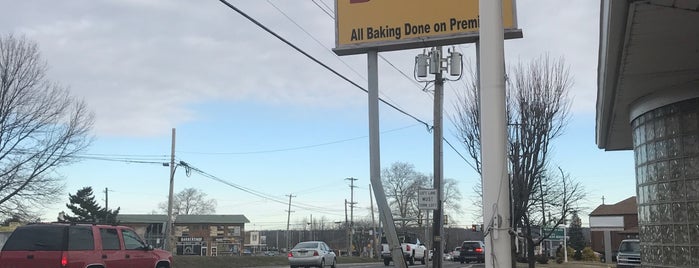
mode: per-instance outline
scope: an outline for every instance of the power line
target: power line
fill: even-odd
[[[278,152],[298,150],[312,148],[352,141],[367,138],[366,134],[365,136],[361,136],[339,140],[326,142],[317,144],[306,145],[294,147],[286,148],[275,149],[255,151],[237,152],[215,152],[211,153],[207,152],[179,151],[177,152],[193,154],[216,155],[236,155],[257,154]],[[411,125],[384,131],[380,133],[386,133],[398,131],[412,127],[417,125],[415,124]]]
[[[284,16],[318,44],[323,47],[333,55],[337,59],[341,62],[349,69],[354,73],[365,81],[367,81],[366,77],[360,73],[340,57],[332,51],[332,49],[328,47],[324,44],[287,14],[277,6],[273,4],[270,0],[266,1],[272,6],[280,13]],[[385,58],[381,55],[379,55],[381,58],[392,66],[399,72],[405,74],[396,67]],[[393,102],[396,102],[387,95],[380,91],[379,92],[382,96]],[[316,3],[316,7],[317,6],[327,14],[330,15],[331,19],[335,17],[329,14],[321,7]]]
[[[313,3],[318,7],[331,18],[334,19],[334,16],[328,11],[319,4],[315,1],[317,0],[312,0]],[[325,3],[322,4],[325,5]]]
[[[368,90],[338,72],[295,45],[250,16],[246,13],[234,6],[225,0],[218,0],[222,3],[239,14],[247,19],[251,22],[264,30],[292,48],[326,69],[347,82],[368,94]],[[387,105],[397,111],[411,118],[425,126],[431,133],[432,126],[409,113],[379,97],[379,101]],[[473,165],[452,145],[446,138],[442,137],[442,140],[446,142],[469,166],[473,167]]]
[[[258,197],[272,201],[277,203],[286,205],[287,202],[271,195],[264,193],[230,182],[208,173],[200,169],[195,167],[190,164],[183,161],[180,161],[178,165],[183,167],[189,171],[193,171],[203,176],[227,185],[242,191]],[[294,207],[307,210],[339,216],[341,214],[335,214],[335,211],[324,207],[315,206],[301,203],[297,202],[297,204],[293,205]]]
[[[244,12],[231,4],[225,0],[218,0],[222,3],[235,11],[256,25],[286,44],[316,63],[320,65],[327,70],[366,93],[368,93],[368,90],[361,86],[327,65],[306,52],[267,27]],[[409,113],[390,103],[381,98],[378,100],[387,105],[397,111],[415,120],[430,129],[430,125]]]

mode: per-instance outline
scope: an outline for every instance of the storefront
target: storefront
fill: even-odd
[[[175,218],[174,226],[176,245],[176,255],[183,255],[211,256],[226,255],[240,255],[244,242],[244,225],[250,221],[243,215],[180,215]],[[146,215],[124,214],[117,217],[121,225],[130,226],[150,244],[156,247],[161,247],[165,237],[163,233],[165,222],[167,218],[166,215]]]

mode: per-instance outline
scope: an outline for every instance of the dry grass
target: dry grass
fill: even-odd
[[[174,268],[227,268],[252,267],[287,266],[288,262],[286,255],[280,255],[276,256],[218,256],[214,257],[190,256],[175,256],[174,261]],[[356,263],[379,262],[379,260],[375,259],[355,257],[338,257],[337,262],[340,263]]]

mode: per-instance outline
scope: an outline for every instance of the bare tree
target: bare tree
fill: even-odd
[[[54,171],[58,168],[76,161],[75,155],[88,147],[91,141],[88,135],[93,123],[93,115],[88,110],[86,104],[71,97],[67,89],[46,79],[47,64],[41,58],[37,44],[24,38],[17,38],[11,35],[0,36],[0,215],[19,215],[24,218],[35,216],[39,209],[58,200],[62,193],[64,187]]]
[[[562,134],[569,118],[570,101],[568,91],[572,84],[569,72],[562,59],[551,61],[547,55],[532,61],[529,65],[518,64],[511,72],[507,85],[507,120],[510,130],[508,134],[513,220],[513,227],[523,227],[528,244],[530,268],[534,265],[533,247],[543,240],[533,240],[531,226],[537,224],[542,226],[549,225],[557,226],[562,223],[569,214],[576,209],[577,203],[586,196],[581,186],[561,171],[561,178],[547,173],[547,168],[550,162],[549,151],[553,146],[551,142]],[[476,172],[481,173],[480,101],[476,75],[471,68],[471,80],[464,95],[459,96],[459,101],[455,106],[457,114],[452,120],[457,129],[457,135],[463,143],[470,156],[474,159]],[[546,212],[551,212],[557,220],[553,222],[547,219]],[[548,237],[551,231],[543,236]],[[479,186],[473,189],[483,189]]]
[[[401,229],[418,223],[417,219],[425,218],[424,211],[419,210],[417,193],[419,189],[433,188],[433,176],[429,176],[416,171],[413,165],[405,162],[395,162],[389,168],[385,168],[382,172],[383,185],[393,214],[404,220],[397,220],[401,225]],[[458,182],[453,179],[448,178],[444,180],[444,210],[456,214],[461,213],[461,207],[460,203],[462,196],[457,186]]]
[[[396,220],[400,223],[401,228],[407,227],[409,221],[418,222],[415,220],[408,220],[408,219],[417,217],[411,203],[417,200],[417,195],[420,184],[419,179],[420,174],[415,170],[414,165],[404,162],[394,162],[391,166],[383,169],[382,174],[382,181],[392,213],[397,216]]]
[[[206,199],[207,194],[197,189],[191,188],[186,188],[174,195],[173,206],[173,214],[178,215],[202,215],[215,213],[217,204],[216,200],[212,199]],[[159,209],[167,214],[168,201],[159,203]]]

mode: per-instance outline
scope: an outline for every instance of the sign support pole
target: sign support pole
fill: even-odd
[[[390,249],[395,268],[408,268],[404,259],[401,247],[399,242],[390,208],[387,201],[380,174],[380,149],[379,112],[378,83],[378,53],[375,49],[367,53],[368,67],[368,100],[369,120],[370,176],[371,184],[375,194],[380,217],[383,222],[384,230]]]

